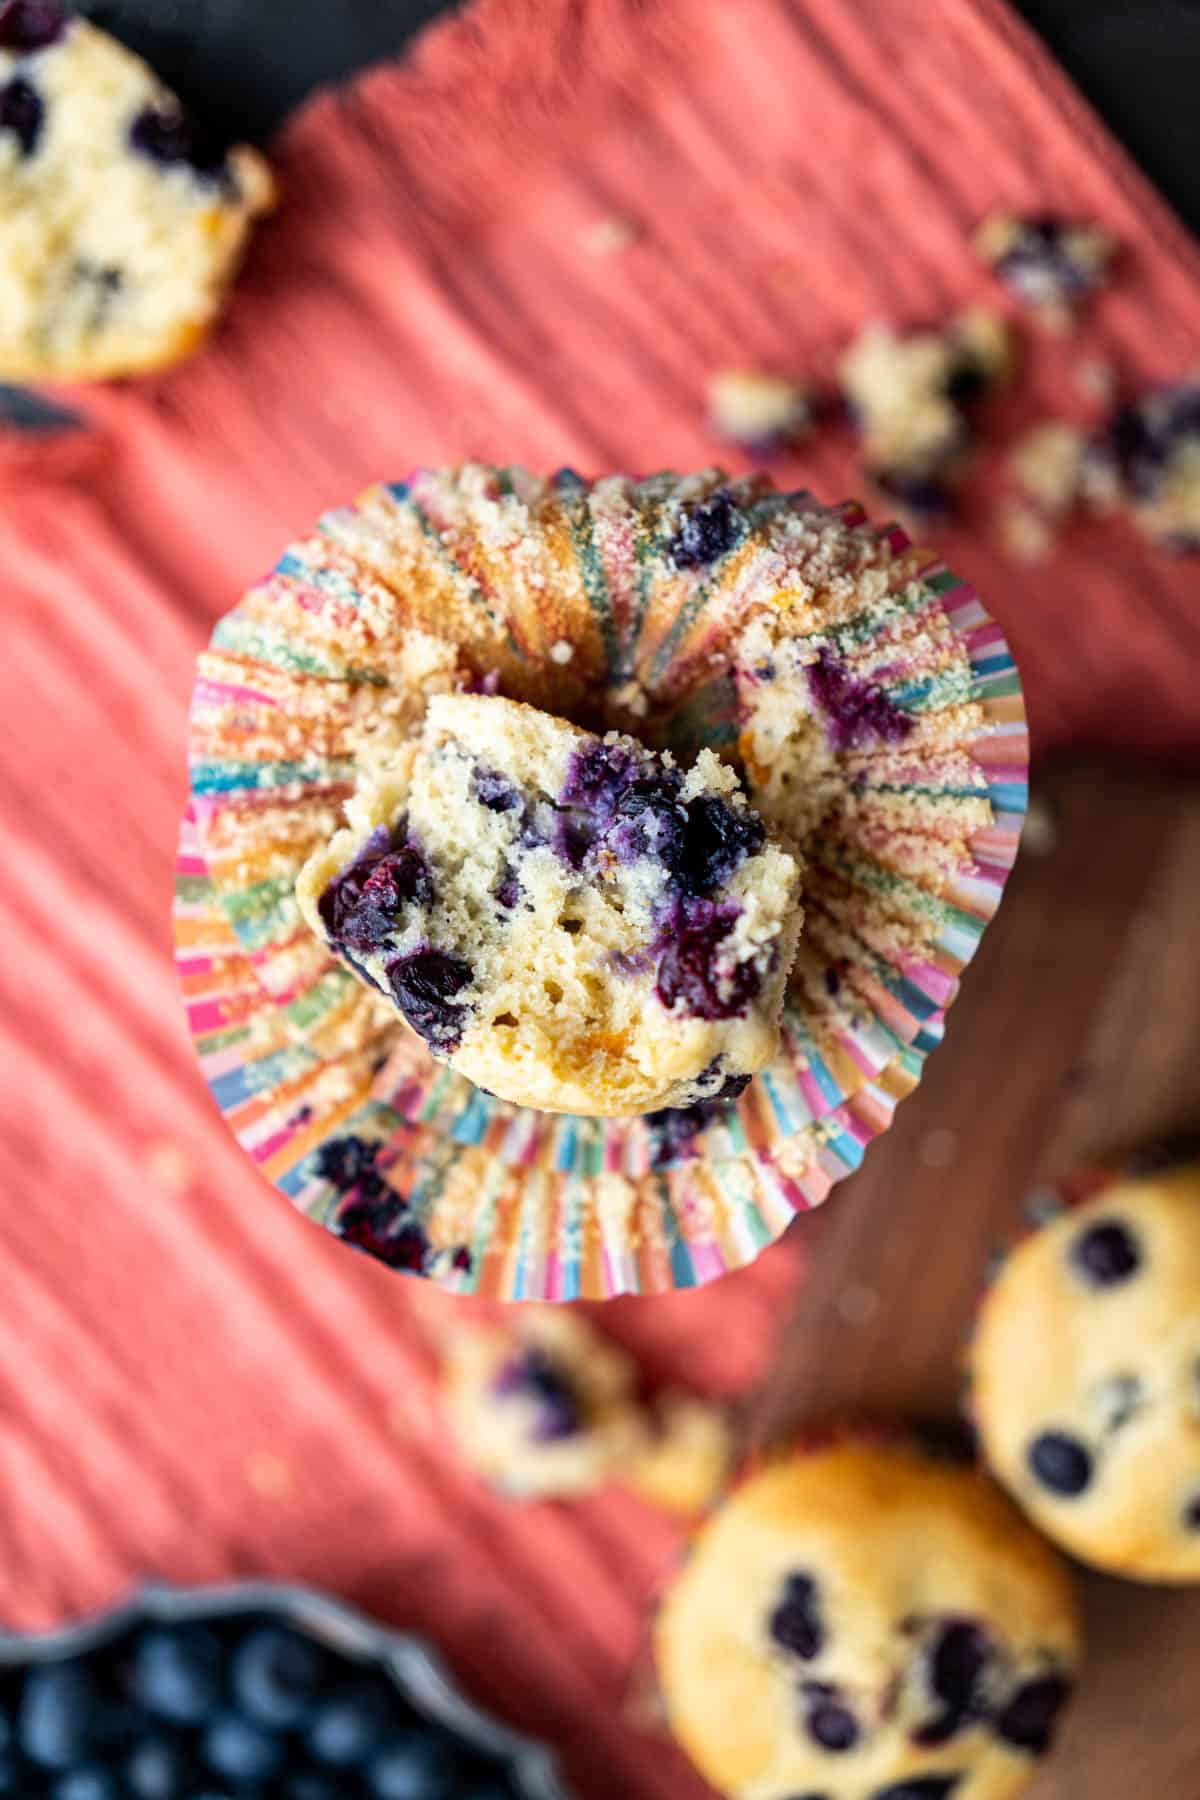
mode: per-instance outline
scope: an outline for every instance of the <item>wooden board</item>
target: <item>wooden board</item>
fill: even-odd
[[[921,1088],[851,1182],[793,1231],[811,1253],[811,1269],[756,1419],[758,1432],[769,1438],[840,1408],[915,1417],[953,1417],[961,1386],[961,1354],[988,1256],[1014,1229],[1031,1185],[1082,1158],[1200,1121],[1200,961],[1196,920],[1200,893],[1200,791],[1142,776],[1075,767],[1052,771],[1034,790],[1052,807],[1056,842],[1049,854],[1024,855]],[[1200,1654],[1200,1593],[1155,1590],[1089,1574],[1082,1577],[1090,1649],[1081,1697],[1030,1800],[1126,1800],[1133,1791],[1189,1797],[1200,1791],[1200,1737],[1193,1678]]]

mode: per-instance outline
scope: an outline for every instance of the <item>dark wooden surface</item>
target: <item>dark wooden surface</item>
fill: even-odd
[[[1200,892],[1200,791],[1139,775],[1061,768],[1038,786],[1055,813],[1055,846],[1041,856],[1025,853],[949,1022],[948,1048],[933,1057],[920,1091],[901,1107],[891,1133],[872,1149],[861,1173],[795,1229],[813,1249],[813,1265],[759,1415],[764,1435],[780,1436],[797,1423],[844,1409],[950,1419],[956,1413],[963,1346],[988,1254],[1012,1231],[1031,1185],[1079,1158],[1200,1121],[1200,959],[1197,955],[1197,897]],[[1200,1662],[1200,1593],[1152,1589],[1083,1573],[1088,1643],[1087,1677],[1056,1756],[1041,1777],[1030,1800],[1126,1800],[1135,1792],[1188,1800],[1200,1793],[1200,1734],[1195,1727],[1195,1670]]]

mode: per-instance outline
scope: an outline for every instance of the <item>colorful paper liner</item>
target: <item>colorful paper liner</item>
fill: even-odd
[[[945,1014],[1015,861],[1027,798],[1028,746],[1019,678],[1004,639],[973,591],[890,526],[875,534],[904,557],[910,611],[939,609],[964,655],[960,700],[972,701],[983,724],[962,745],[974,774],[968,789],[939,787],[945,767],[912,753],[902,796],[933,818],[963,792],[988,800],[990,823],[970,837],[971,856],[939,898],[840,841],[809,846],[804,986],[789,997],[782,1052],[739,1101],[693,1140],[667,1146],[654,1122],[545,1115],[498,1102],[428,1057],[402,1027],[377,1027],[358,986],[297,923],[289,878],[214,884],[209,872],[214,823],[252,821],[260,810],[342,795],[352,772],[332,747],[281,759],[280,745],[295,742],[294,689],[331,688],[338,670],[305,666],[284,625],[347,606],[354,587],[327,544],[359,509],[344,509],[283,557],[276,571],[220,624],[193,703],[192,796],[180,839],[175,916],[178,965],[193,1037],[214,1097],[249,1156],[306,1214],[339,1230],[342,1197],[318,1171],[317,1154],[326,1141],[349,1133],[378,1145],[377,1166],[430,1244],[422,1271],[453,1290],[510,1299],[571,1300],[694,1286],[747,1263],[861,1162],[867,1143],[884,1131],[944,1033]],[[863,932],[847,945],[844,918],[835,920],[841,956],[821,951],[821,903],[844,886],[920,920],[929,948],[921,955],[888,952]],[[728,681],[688,701],[678,733],[719,742],[730,735]],[[892,695],[917,711],[950,703],[897,658],[887,678]],[[650,651],[668,685],[672,667],[664,643],[685,654],[690,640],[677,621]],[[360,509],[412,505],[410,483],[364,495]],[[851,502],[825,512],[866,531],[863,512]],[[637,644],[608,647],[626,668],[639,666]],[[579,478],[560,475],[566,506]],[[764,496],[774,509],[801,496]],[[859,621],[841,625],[848,644]],[[852,1007],[827,997],[850,992]]]

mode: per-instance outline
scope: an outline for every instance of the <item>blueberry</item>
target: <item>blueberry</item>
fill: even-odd
[[[1074,228],[1070,221],[1051,215],[1040,215],[1020,220],[1012,245],[994,261],[995,271],[1018,297],[1035,304],[1044,304],[1047,300],[1070,301],[1095,286],[1103,277],[1103,269],[1073,251],[1071,241]]]
[[[880,492],[916,514],[933,519],[941,518],[950,509],[950,498],[945,484],[935,473],[918,469],[908,469],[900,465],[874,467],[871,471],[871,480]]]
[[[520,794],[510,780],[493,769],[480,765],[473,771],[473,786],[476,797],[486,809],[498,813],[503,813],[517,810],[521,805]]]
[[[44,118],[44,104],[39,94],[29,81],[18,75],[0,88],[0,132],[10,132],[15,136],[23,156],[31,156],[41,135]]]
[[[669,870],[676,871],[684,854],[686,816],[678,800],[679,780],[666,777],[646,777],[631,784],[617,800],[612,826],[606,836],[606,844],[623,863],[641,856],[654,856]]]
[[[415,847],[408,844],[380,859],[362,881],[357,900],[345,916],[337,942],[362,956],[380,950],[397,931],[407,905],[427,905],[433,896],[433,885],[426,860]]]
[[[300,1724],[320,1688],[325,1671],[325,1658],[319,1645],[286,1627],[269,1625],[252,1632],[235,1650],[231,1669],[233,1697],[245,1715],[256,1722],[274,1729],[289,1729]]]
[[[725,1114],[725,1107],[714,1099],[700,1101],[686,1108],[664,1108],[645,1116],[645,1122],[650,1135],[649,1158],[651,1168],[656,1170],[670,1166],[679,1160],[699,1154],[698,1138],[711,1121]],[[730,1078],[734,1082],[742,1078]]]
[[[187,1790],[186,1785],[191,1766],[191,1759],[184,1745],[177,1739],[163,1734],[145,1738],[132,1749],[125,1765],[124,1775],[128,1793],[135,1800],[178,1800]]]
[[[993,1655],[991,1642],[983,1630],[967,1621],[953,1621],[940,1629],[932,1642],[929,1653],[928,1679],[930,1690],[941,1705],[941,1713],[914,1729],[913,1741],[922,1746],[931,1747],[945,1743],[982,1711],[981,1682]]]
[[[1190,1531],[1200,1531],[1200,1493],[1192,1496],[1185,1507],[1183,1517],[1185,1528]]]
[[[387,1189],[382,1197],[356,1195],[348,1200],[336,1213],[332,1222],[336,1234],[352,1247],[375,1257],[391,1267],[420,1273],[424,1271],[429,1253],[428,1239],[416,1220],[406,1215],[406,1201],[393,1190]]]
[[[501,1398],[517,1394],[527,1395],[537,1403],[537,1420],[534,1431],[536,1442],[551,1442],[573,1435],[581,1429],[584,1422],[579,1399],[569,1379],[544,1350],[533,1344],[502,1367],[494,1383],[493,1392]]]
[[[929,1681],[932,1692],[949,1710],[965,1715],[973,1711],[978,1701],[980,1681],[992,1657],[992,1645],[986,1632],[970,1622],[956,1621],[945,1626],[934,1641],[930,1655]]]
[[[365,1684],[333,1696],[319,1705],[311,1720],[307,1736],[308,1747],[317,1761],[336,1768],[344,1768],[363,1763],[379,1749],[394,1727],[398,1698],[383,1687]]]
[[[449,1791],[452,1784],[454,1756],[448,1740],[429,1733],[394,1738],[372,1756],[366,1771],[367,1786],[375,1800],[427,1800],[428,1796]]]
[[[958,1774],[917,1777],[894,1784],[872,1796],[872,1800],[947,1800],[959,1785],[963,1777]]]
[[[674,536],[667,545],[667,553],[678,569],[690,569],[710,564],[728,552],[737,540],[739,533],[739,515],[731,496],[723,490],[718,490],[686,511]]]
[[[1094,1286],[1105,1287],[1119,1284],[1137,1272],[1143,1259],[1136,1238],[1126,1225],[1114,1218],[1093,1224],[1080,1235],[1071,1246],[1070,1257],[1075,1268]]]
[[[1075,1438],[1061,1432],[1044,1432],[1032,1442],[1027,1453],[1029,1466],[1041,1484],[1056,1494],[1066,1497],[1076,1497],[1088,1487],[1092,1473],[1092,1457],[1086,1447]]]
[[[882,688],[853,675],[824,645],[815,662],[807,667],[808,683],[813,700],[824,719],[831,747],[838,752],[876,743],[895,744],[904,741],[913,730],[914,720],[897,707]]]
[[[45,48],[61,36],[66,26],[66,16],[52,0],[5,0],[0,5],[0,49],[29,53]]]
[[[130,127],[129,140],[133,149],[152,160],[165,166],[186,165],[200,176],[211,177],[225,173],[225,157],[223,149],[206,134],[202,134],[174,100],[155,107],[146,107],[136,115]]]
[[[122,1800],[122,1789],[118,1778],[113,1771],[101,1764],[94,1763],[79,1766],[58,1777],[50,1787],[50,1800]]]
[[[15,1750],[8,1748],[0,1750],[0,1796],[19,1795],[24,1791],[28,1792],[28,1778],[23,1766]]]
[[[183,1725],[199,1725],[211,1717],[219,1704],[222,1688],[223,1656],[220,1640],[204,1625],[151,1628],[140,1638],[135,1651],[132,1675],[133,1694],[150,1712],[173,1723]]]
[[[286,1751],[283,1739],[235,1713],[229,1712],[215,1718],[204,1733],[202,1752],[209,1769],[222,1780],[234,1785],[267,1782],[279,1772],[285,1760]]]
[[[825,1684],[807,1683],[802,1690],[808,1704],[807,1729],[812,1739],[824,1749],[834,1754],[842,1754],[854,1749],[859,1740],[860,1732],[856,1717],[844,1703],[836,1689]]]
[[[686,825],[676,870],[687,893],[698,896],[705,895],[728,878],[745,858],[759,852],[765,840],[765,828],[757,816],[748,810],[735,810],[717,795],[702,795],[688,804]]]
[[[376,1168],[376,1160],[382,1147],[378,1140],[367,1140],[354,1133],[326,1140],[317,1153],[315,1165],[317,1174],[343,1193],[357,1192],[371,1199],[386,1197],[389,1190]]]
[[[1019,1688],[995,1721],[996,1734],[1008,1744],[1037,1756],[1045,1755],[1051,1746],[1059,1714],[1071,1695],[1071,1685],[1062,1675],[1049,1674],[1034,1679]]]
[[[716,961],[720,947],[735,924],[733,915],[709,908],[707,915],[696,915],[692,922],[683,922],[664,950],[658,968],[656,991],[667,1009],[678,1005],[694,1017],[713,1020],[739,1016],[762,986],[758,972],[750,962],[734,964],[723,991],[717,978]]]
[[[83,1760],[97,1722],[99,1709],[92,1674],[80,1662],[66,1662],[35,1668],[27,1676],[18,1711],[17,1734],[20,1749],[29,1760],[47,1769],[63,1770]]]
[[[819,1654],[826,1638],[820,1615],[817,1584],[814,1578],[802,1572],[793,1572],[786,1577],[782,1598],[771,1613],[768,1627],[772,1638],[777,1645],[802,1659],[810,1660]]]
[[[344,1786],[340,1785],[337,1778],[316,1771],[299,1770],[285,1777],[279,1789],[280,1800],[344,1800]]]
[[[432,1046],[446,1053],[452,1053],[462,1035],[465,1008],[452,1003],[451,997],[470,984],[474,973],[469,964],[459,957],[429,946],[390,960],[386,967],[387,979],[397,1003],[411,1026]]]
[[[633,754],[621,744],[596,741],[573,753],[558,802],[561,807],[578,809],[594,814],[602,824],[612,819],[620,800],[639,772]]]

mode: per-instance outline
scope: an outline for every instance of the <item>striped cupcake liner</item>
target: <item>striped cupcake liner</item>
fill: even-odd
[[[787,1006],[781,1052],[734,1106],[694,1130],[663,1119],[600,1120],[539,1113],[495,1100],[440,1064],[331,958],[300,921],[291,890],[298,861],[335,826],[353,778],[350,728],[380,686],[370,610],[356,607],[407,507],[440,529],[445,495],[413,478],[329,517],[218,625],[192,699],[192,796],[181,828],[175,906],[177,960],[193,1041],[217,1103],[249,1156],[302,1211],[363,1247],[457,1291],[510,1299],[569,1300],[693,1287],[749,1262],[854,1169],[916,1084],[1016,857],[1027,797],[1028,745],[1019,677],[1003,637],[972,590],[890,528],[872,533],[857,506],[818,510],[893,552],[897,574],[884,604],[844,616],[820,635],[913,718],[950,722],[934,742],[921,736],[878,762],[863,753],[838,759],[838,821],[807,843],[806,928]],[[673,744],[737,742],[737,704],[730,680],[686,681],[705,649],[705,594],[684,596],[668,623],[653,594],[637,612],[620,568],[637,562],[621,520],[582,546],[575,477],[557,477],[552,488],[570,525],[595,628],[591,654],[610,684],[625,672],[683,696],[670,715]],[[397,1206],[395,1230],[366,1221],[336,1147],[350,1140],[350,1173],[370,1166],[372,1194],[382,1180]],[[952,838],[960,807],[973,807],[966,850],[932,882],[905,847]],[[548,687],[541,702],[567,712],[571,696]],[[941,646],[937,667],[921,665],[931,634]],[[802,497],[765,494],[768,510]]]

